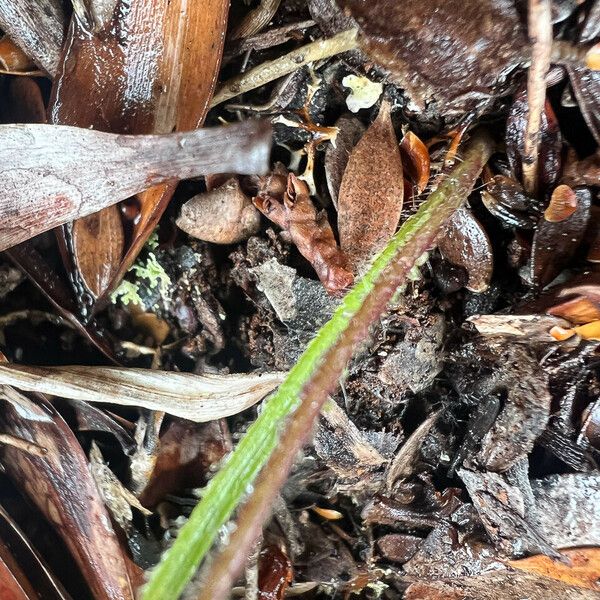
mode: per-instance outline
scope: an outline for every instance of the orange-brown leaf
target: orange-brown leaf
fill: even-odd
[[[553,192],[549,204],[544,213],[544,218],[550,222],[560,222],[571,216],[577,208],[577,197],[574,191],[567,185],[562,184],[556,187]]]
[[[593,590],[600,591],[600,586],[598,582],[600,578],[600,548],[591,547],[587,548],[575,548],[560,551],[568,559],[570,564],[561,563],[543,555],[538,555],[519,560],[508,562],[513,568],[557,580],[567,584]]]
[[[410,130],[404,136],[400,145],[401,150],[403,154],[403,165],[408,176],[414,184],[418,194],[422,194],[428,183],[430,175],[430,157],[428,149],[420,138]]]
[[[402,208],[404,191],[402,161],[391,118],[391,108],[389,102],[383,101],[378,116],[352,151],[344,173],[338,199],[338,225],[341,247],[347,256],[351,267],[355,272],[361,269],[376,253],[380,251],[395,232],[399,222]]]

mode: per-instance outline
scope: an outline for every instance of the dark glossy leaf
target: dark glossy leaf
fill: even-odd
[[[541,191],[551,190],[560,175],[561,165],[562,138],[557,120],[550,103],[546,101],[545,110],[541,117],[538,174],[539,187]],[[521,182],[522,178],[523,147],[528,114],[527,95],[526,87],[522,86],[513,99],[508,116],[506,128],[506,146],[507,154],[512,171],[516,178]]]
[[[577,66],[567,66],[572,88],[583,116],[589,128],[597,143],[600,144],[600,72]]]
[[[540,218],[533,240],[531,264],[531,276],[533,284],[537,287],[543,287],[552,281],[568,263],[581,243],[590,218],[591,194],[587,189],[580,188],[576,190],[577,200],[577,208],[571,216],[559,222],[548,222],[545,217]]]
[[[493,256],[491,244],[488,235],[469,209],[462,207],[455,214],[444,230],[438,241],[438,247],[443,256],[451,263],[462,267],[467,271],[469,279],[466,287],[470,290],[476,292],[483,292],[488,288],[493,272]]]

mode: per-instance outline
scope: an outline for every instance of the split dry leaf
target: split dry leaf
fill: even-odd
[[[580,244],[586,231],[590,217],[591,197],[590,191],[584,188],[575,189],[577,204],[577,208],[569,217],[559,222],[551,222],[542,217],[539,221],[534,235],[531,256],[531,278],[534,285],[538,287],[543,287],[552,281],[570,261]]]
[[[386,0],[343,0],[340,4],[346,8],[359,24],[361,35],[359,39],[362,48],[371,58],[389,71],[394,82],[407,91],[413,106],[423,111],[428,102],[437,101],[442,112],[463,111],[465,105],[472,105],[497,91],[497,87],[517,65],[526,41],[519,15],[512,0],[429,0],[425,2],[390,2]]]
[[[454,215],[452,219],[444,229],[438,241],[438,247],[443,256],[451,263],[462,267],[468,272],[468,278],[467,289],[479,293],[485,291],[489,286],[493,272],[493,256],[491,243],[489,238],[482,226],[467,207],[461,207]]]
[[[381,105],[378,116],[367,130],[353,150],[348,161],[341,184],[338,199],[338,225],[341,247],[347,256],[351,268],[355,273],[360,272],[385,245],[395,232],[400,220],[404,191],[402,161],[391,117],[391,104],[385,100]]]
[[[5,431],[29,441],[37,443],[47,450],[43,457],[5,446],[3,453],[3,466],[11,478],[15,480],[58,532],[71,552],[94,595],[99,600],[133,600],[134,595],[128,576],[122,551],[103,503],[88,469],[88,462],[76,438],[62,418],[48,403],[38,407],[42,416],[24,417],[12,408],[2,411],[2,423]],[[10,399],[12,407],[16,407],[14,396],[25,398],[7,386],[2,386],[2,399]]]
[[[288,233],[300,252],[311,264],[328,292],[335,294],[342,292],[353,283],[353,276],[346,266],[346,257],[338,247],[325,211],[318,212],[310,197],[307,184],[293,174],[289,174],[285,191],[281,190],[284,184],[281,174],[276,174],[267,180],[264,190],[253,199],[255,206],[268,218]],[[276,196],[283,195],[282,201]]]
[[[32,391],[90,402],[109,403],[127,406],[134,406],[162,411],[196,422],[204,422],[236,414],[258,402],[280,384],[286,374],[277,372],[260,374],[205,375],[137,369],[122,369],[107,367],[72,366],[66,367],[39,367],[19,365],[0,365],[0,382],[27,391]]]
[[[238,179],[231,178],[220,186],[208,192],[194,196],[182,206],[181,213],[176,222],[178,227],[193,237],[209,242],[221,244],[230,244],[242,241],[257,233],[260,226],[260,214],[246,195],[241,189]]]
[[[355,117],[351,115],[342,115],[335,123],[338,132],[334,143],[328,144],[325,154],[324,165],[327,184],[329,193],[331,197],[334,207],[337,207],[339,192],[343,177],[351,152],[364,133],[365,129],[364,125]]]
[[[541,120],[539,132],[540,137],[538,165],[537,185],[542,192],[552,188],[556,182],[560,173],[561,163],[562,137],[556,117],[550,103],[546,100],[545,109],[541,116]],[[523,86],[514,96],[507,120],[506,133],[507,154],[511,168],[515,176],[519,181],[523,181],[524,141],[528,118],[527,89]]]
[[[206,115],[220,64],[229,3],[225,0],[210,0],[189,5],[185,0],[135,0],[131,2],[124,0],[78,1],[68,34],[60,71],[54,85],[49,112],[52,123],[93,128],[108,132],[134,134],[159,134],[191,130],[201,125]],[[66,264],[95,298],[109,291],[128,269],[158,221],[174,191],[172,181],[138,195],[139,211],[132,223],[133,233],[127,244],[117,206],[112,206],[74,223],[70,232],[62,239],[74,264],[67,257]]]
[[[567,185],[562,184],[556,187],[553,191],[549,204],[544,213],[544,219],[549,222],[560,222],[568,218],[574,213],[577,208],[578,204],[577,196],[573,189]]]
[[[560,550],[562,554],[568,559],[568,563],[552,559],[544,555],[537,555],[515,561],[509,561],[508,564],[515,569],[539,575],[560,581],[573,586],[594,590],[600,592],[600,548],[592,547],[590,548],[575,548]]]
[[[258,173],[265,172],[270,150],[270,128],[265,122],[247,121],[241,124],[226,127],[159,136],[126,136],[70,127],[42,125],[0,125],[2,177],[0,208],[0,251],[9,248],[42,232],[79,217],[90,214],[159,183],[175,178],[188,178],[218,170]]]
[[[427,147],[417,135],[411,131],[407,131],[402,140],[400,148],[403,155],[402,160],[404,169],[408,177],[415,186],[417,194],[421,194],[427,186],[430,176],[430,156]]]
[[[38,65],[53,77],[57,72],[65,33],[66,19],[62,0],[11,0],[0,2],[0,29],[9,34],[12,40]]]

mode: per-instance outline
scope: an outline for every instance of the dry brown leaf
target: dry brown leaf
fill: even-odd
[[[0,40],[0,68],[6,71],[13,72],[22,72],[35,70],[35,67],[27,55],[11,40],[9,36],[3,36]]]
[[[557,560],[553,560],[545,555],[538,555],[518,560],[508,562],[513,568],[557,580],[567,584],[600,592],[600,548],[594,547],[587,548],[576,548],[561,550],[561,554],[567,558],[570,564],[566,564]]]
[[[443,256],[451,263],[465,268],[469,278],[466,286],[469,290],[480,293],[486,290],[489,286],[493,271],[493,258],[492,247],[488,235],[469,209],[461,207],[456,212],[438,240],[438,247]]]
[[[389,102],[383,101],[377,117],[355,147],[351,154],[343,176],[338,199],[338,225],[341,249],[346,253],[351,268],[356,272],[360,271],[386,243],[395,232],[399,222],[403,203],[404,188],[401,155],[391,119],[391,106]]]
[[[580,296],[551,307],[546,311],[548,314],[558,316],[568,320],[572,323],[579,324],[583,324],[600,319],[600,303],[596,303],[584,296]]]
[[[400,147],[402,153],[404,153],[403,160],[403,165],[407,175],[416,187],[417,194],[421,194],[427,186],[430,176],[430,157],[428,149],[419,137],[411,131],[407,131],[402,140]]]
[[[325,211],[318,212],[310,198],[308,185],[293,174],[289,174],[285,191],[283,191],[284,177],[277,173],[265,180],[264,188],[253,200],[256,207],[268,218],[288,233],[300,252],[311,264],[328,292],[335,294],[342,292],[353,283],[353,276],[346,266],[346,257],[338,247]]]
[[[33,391],[90,402],[110,403],[127,406],[135,406],[162,411],[196,422],[204,422],[236,414],[258,402],[281,383],[286,374],[278,372],[260,374],[206,375],[138,369],[123,369],[107,367],[70,366],[64,367],[38,367],[0,364],[0,384],[12,385],[22,390]]]
[[[176,222],[178,227],[193,237],[209,242],[221,244],[231,244],[239,242],[257,233],[260,226],[260,214],[249,199],[240,188],[238,179],[232,178],[223,184],[208,192],[194,196],[182,206],[181,213]]]
[[[549,204],[544,213],[545,220],[549,222],[559,222],[565,220],[573,214],[577,208],[577,197],[573,189],[567,185],[562,184],[556,187],[553,191]]]
[[[37,234],[79,217],[88,215],[159,183],[174,178],[189,178],[217,170],[261,172],[266,171],[271,139],[270,126],[258,121],[247,121],[239,125],[159,136],[128,136],[103,133],[87,129],[45,125],[0,125],[0,173],[0,250],[4,250]]]

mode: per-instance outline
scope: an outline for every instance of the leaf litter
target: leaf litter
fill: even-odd
[[[399,3],[338,0],[231,2],[215,0],[182,10],[182,2],[72,2],[17,0],[0,6],[0,40],[3,197],[0,207],[0,335],[2,399],[0,526],[0,568],[9,590],[28,598],[177,598],[189,578],[189,596],[214,600],[233,591],[248,598],[492,598],[592,598],[597,594],[600,305],[598,274],[598,140],[596,52],[599,14],[594,2],[552,3],[547,0]]]

